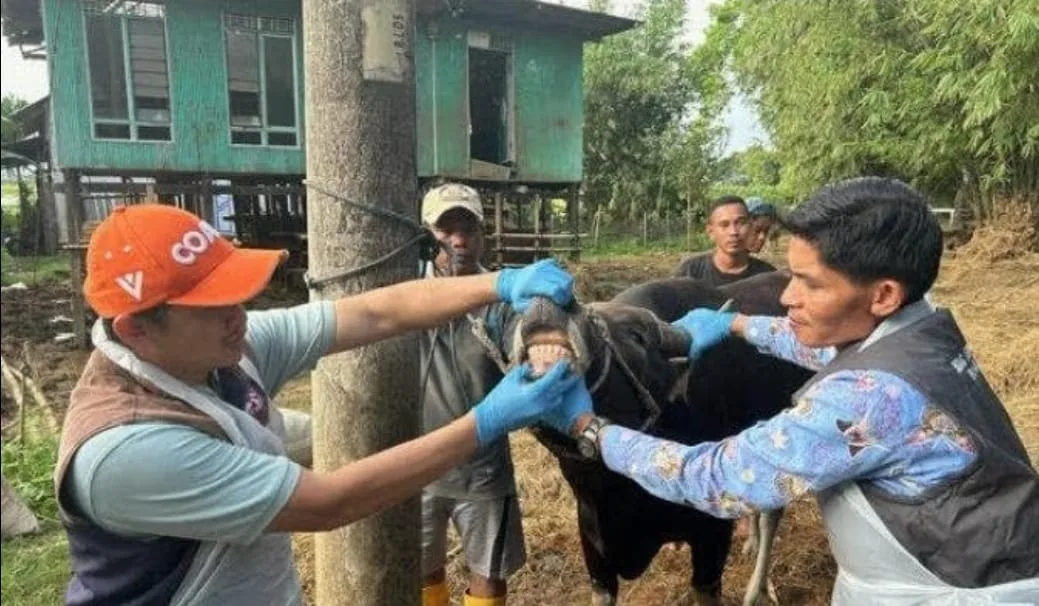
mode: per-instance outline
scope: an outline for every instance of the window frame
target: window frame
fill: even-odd
[[[298,44],[299,28],[298,19],[291,17],[239,13],[223,11],[221,15],[221,27],[225,96],[227,113],[228,141],[231,147],[250,149],[262,148],[301,149],[302,129],[301,121],[299,53]],[[258,103],[260,122],[258,128],[232,125],[230,77],[230,63],[228,53],[229,16],[255,20],[258,80]],[[270,126],[267,108],[266,56],[264,39],[269,37],[289,40],[291,49],[294,127]],[[259,25],[263,18],[291,23],[291,33],[264,31]],[[256,133],[260,134],[260,143],[236,143],[233,139],[234,132]],[[271,134],[291,134],[295,136],[295,143],[291,145],[268,142]]]
[[[169,29],[166,17],[166,2],[162,0],[147,0],[142,4],[155,5],[162,8],[161,16],[140,15],[131,13],[114,13],[106,18],[119,19],[121,37],[122,63],[127,109],[127,119],[98,118],[94,114],[94,103],[93,76],[90,57],[91,50],[88,32],[88,17],[94,14],[104,14],[91,12],[91,7],[105,4],[96,0],[79,0],[86,65],[90,135],[92,141],[126,143],[171,144],[175,142],[174,121],[174,104],[172,80],[172,59],[169,49]],[[130,19],[155,20],[162,22],[163,38],[163,50],[166,68],[168,109],[170,120],[166,123],[138,120],[134,98],[134,83],[130,53],[130,42],[129,23]],[[97,125],[124,126],[128,128],[130,136],[126,138],[116,137],[98,137],[97,132]],[[142,126],[146,128],[169,128],[169,139],[143,139],[138,136],[138,129]]]

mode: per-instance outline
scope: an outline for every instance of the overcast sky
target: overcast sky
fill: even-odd
[[[34,101],[46,95],[48,89],[46,60],[29,60],[23,59],[19,50],[16,46],[8,46],[6,36],[3,41],[2,52],[2,75],[0,79],[0,87],[4,96],[12,94],[30,101]]]
[[[17,47],[9,46],[5,37],[2,47],[2,77],[0,83],[3,95],[14,94],[31,102],[46,95],[48,88],[46,61],[42,60],[28,60],[23,58]],[[755,142],[766,140],[765,135],[757,121],[754,111],[740,98],[729,106],[724,122],[728,128],[727,152],[742,149]],[[719,0],[687,0],[687,35],[690,41],[697,44],[703,37],[703,33],[708,21],[708,6]],[[621,15],[630,16],[636,4],[634,0],[614,0],[615,7],[610,12]],[[547,0],[575,7],[587,7],[587,0]]]

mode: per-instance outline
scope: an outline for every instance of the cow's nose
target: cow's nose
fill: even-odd
[[[538,332],[556,330],[565,331],[568,318],[568,314],[551,300],[545,297],[534,297],[523,315],[523,324],[522,335],[525,340],[529,334]]]

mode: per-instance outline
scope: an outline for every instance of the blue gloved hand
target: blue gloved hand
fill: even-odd
[[[732,324],[737,314],[733,312],[722,312],[704,308],[696,308],[678,320],[672,323],[672,325],[690,334],[692,339],[689,354],[690,359],[697,359],[706,351],[729,336]]]
[[[507,268],[500,271],[495,287],[498,296],[501,301],[507,302],[515,309],[521,313],[527,309],[533,297],[538,296],[547,297],[563,308],[572,301],[574,278],[568,273],[553,259],[545,259],[521,268]]]
[[[541,377],[533,381],[530,380],[530,367],[525,365],[512,369],[497,385],[473,410],[476,420],[478,445],[484,446],[514,430],[527,426],[535,422],[549,409],[559,406],[563,396],[582,378],[569,373],[569,364],[560,361]]]
[[[546,411],[540,420],[565,435],[570,435],[577,420],[582,414],[593,413],[593,404],[591,394],[583,380],[580,380],[563,395],[559,405]]]

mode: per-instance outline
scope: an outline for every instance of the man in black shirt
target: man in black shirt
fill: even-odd
[[[775,266],[749,255],[746,242],[749,225],[749,214],[744,200],[737,196],[724,196],[712,202],[707,224],[707,232],[715,247],[712,251],[687,258],[680,263],[675,273],[675,277],[685,277],[698,279],[715,286],[723,285],[755,275],[775,270]]]

